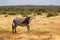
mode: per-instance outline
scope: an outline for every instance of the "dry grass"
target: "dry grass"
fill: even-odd
[[[22,32],[14,34],[9,32],[1,32],[0,35],[0,39],[7,40],[60,40],[60,34],[58,33],[46,32],[42,32],[36,31],[38,32],[29,32],[31,33],[26,32]]]
[[[43,15],[41,16],[37,16],[32,20],[30,26],[31,24],[31,31],[29,32],[28,33],[26,27],[17,27],[17,34],[15,34],[11,33],[11,29],[12,31],[11,27],[12,21],[15,17],[22,17],[19,15],[14,15],[16,16],[12,15],[14,16],[3,17],[6,15],[0,15],[0,40],[60,40],[60,18],[59,20],[60,16],[57,16],[48,18]]]

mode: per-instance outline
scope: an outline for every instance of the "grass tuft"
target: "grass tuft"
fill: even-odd
[[[32,32],[36,31],[45,32],[60,32],[60,30],[55,29],[51,28],[31,28],[30,31]],[[25,27],[18,27],[16,28],[17,32],[27,32],[27,28]],[[11,32],[12,30],[12,28],[0,28],[0,32]]]

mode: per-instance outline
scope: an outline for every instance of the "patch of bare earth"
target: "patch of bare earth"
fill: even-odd
[[[3,40],[60,40],[60,34],[58,33],[46,32],[33,32],[27,33],[29,32],[21,33],[17,33],[15,34],[7,32],[8,33],[4,32],[6,33],[2,32],[0,34],[0,39]]]

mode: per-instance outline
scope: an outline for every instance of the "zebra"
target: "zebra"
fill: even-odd
[[[28,17],[24,18],[14,18],[12,24],[12,33],[17,33],[16,28],[17,26],[21,26],[22,27],[26,26],[28,31],[30,31],[30,24],[29,26],[31,19],[31,17]]]

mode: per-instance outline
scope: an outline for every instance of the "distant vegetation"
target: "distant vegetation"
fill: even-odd
[[[22,6],[0,6],[0,14],[4,14],[13,15],[20,14],[24,17],[28,15],[33,13],[37,15],[41,15],[43,13],[47,13],[47,17],[49,17],[59,15],[58,12],[60,12],[60,6],[51,6],[53,5],[47,6],[39,6],[27,5],[23,6],[25,5],[20,5]]]

